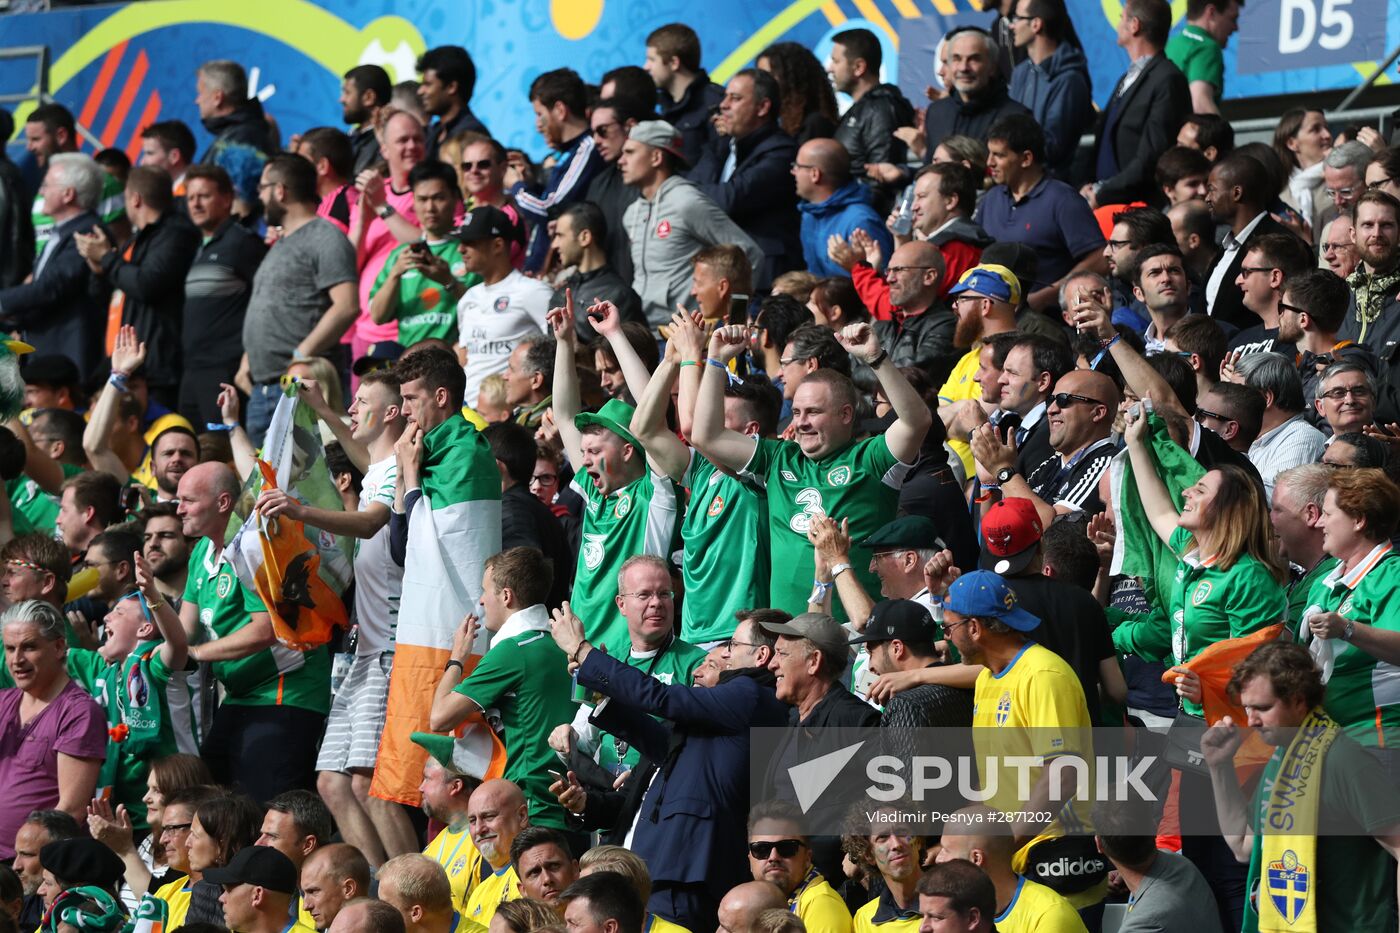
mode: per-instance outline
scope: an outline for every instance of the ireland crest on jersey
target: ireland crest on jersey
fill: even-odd
[[[1296,921],[1305,908],[1310,892],[1310,872],[1307,866],[1301,864],[1295,852],[1291,849],[1285,851],[1281,860],[1270,862],[1266,870],[1266,875],[1269,898],[1280,915],[1290,924]]]
[[[827,475],[828,483],[833,486],[843,486],[849,483],[852,475],[850,466],[843,465],[834,468],[829,471]]]

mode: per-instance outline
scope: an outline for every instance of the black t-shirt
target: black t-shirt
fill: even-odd
[[[1252,327],[1241,330],[1230,340],[1227,348],[1231,351],[1241,350],[1244,355],[1265,352],[1273,352],[1281,354],[1292,360],[1296,355],[1296,347],[1292,344],[1282,342],[1278,340],[1278,328],[1267,328],[1261,323]]]
[[[1092,722],[1096,725],[1103,724],[1099,698],[1099,663],[1106,658],[1117,658],[1104,610],[1089,592],[1071,584],[1038,575],[1009,578],[1007,582],[1017,596],[1021,607],[1041,620],[1041,624],[1027,636],[1059,655],[1075,672],[1083,688]]]
[[[231,218],[200,248],[186,277],[182,337],[185,364],[207,364],[239,359],[243,351],[243,324],[251,292],[253,279],[267,250],[261,239]]]

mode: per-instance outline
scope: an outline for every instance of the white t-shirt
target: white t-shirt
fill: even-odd
[[[512,270],[505,278],[493,285],[481,283],[470,288],[458,303],[459,344],[467,349],[465,405],[476,407],[481,382],[488,376],[505,372],[511,351],[524,339],[548,333],[546,319],[553,293],[548,285]]]
[[[354,560],[354,569],[356,582],[355,605],[359,631],[356,649],[356,656],[376,655],[393,648],[404,570],[393,561],[390,554],[389,527],[387,522],[372,538],[359,540]],[[380,503],[392,509],[395,494],[396,472],[396,459],[392,456],[370,464],[362,482],[359,509],[364,512],[371,503]]]

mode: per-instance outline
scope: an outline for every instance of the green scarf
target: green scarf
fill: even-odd
[[[71,925],[83,933],[115,933],[124,927],[126,920],[121,904],[112,894],[97,886],[81,886],[65,890],[58,895],[42,919],[38,933],[56,933],[60,923]]]
[[[1368,325],[1374,322],[1379,316],[1385,304],[1386,295],[1400,285],[1400,266],[1388,272],[1370,274],[1365,271],[1364,266],[1359,266],[1347,280],[1355,294],[1357,319],[1360,325],[1360,332],[1357,338],[1358,342],[1364,342]]]

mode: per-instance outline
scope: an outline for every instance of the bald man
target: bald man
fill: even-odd
[[[378,893],[381,900],[397,909],[403,919],[406,933],[453,933],[456,923],[451,886],[441,865],[418,852],[398,856],[388,861],[381,867],[378,877]]]
[[[828,240],[834,234],[848,241],[856,229],[862,230],[879,245],[882,255],[890,255],[893,241],[880,216],[872,205],[869,188],[861,184],[852,177],[850,157],[844,147],[834,139],[818,138],[802,144],[792,167],[801,216],[800,237],[807,270],[823,277],[845,275],[845,270],[828,256]]]
[[[788,909],[786,897],[777,885],[764,881],[754,881],[740,884],[731,889],[721,901],[718,910],[719,927],[717,933],[751,933],[758,915],[768,909]]]
[[[407,933],[402,916],[396,908],[382,901],[363,896],[346,903],[329,929],[329,933]]]
[[[1030,471],[1029,477],[1016,473],[1001,483],[1000,497],[1031,499],[1045,528],[1058,516],[1079,510],[1093,516],[1106,508],[1098,493],[1099,480],[1107,470],[1116,450],[1110,436],[1120,397],[1116,384],[1105,374],[1090,370],[1074,370],[1061,377],[1047,401],[1048,439],[1054,454]],[[999,470],[1015,468],[1016,450],[1002,443],[995,432],[979,430],[973,434],[973,454],[994,476]]]
[[[529,823],[527,803],[521,788],[504,778],[483,782],[472,794],[468,802],[468,827],[473,843],[491,869],[491,874],[477,883],[469,896],[464,913],[465,918],[484,927],[488,926],[497,906],[501,903],[519,896],[519,880],[511,861],[511,847],[516,837]]]
[[[959,859],[972,862],[990,878],[996,890],[998,929],[1052,931],[1059,933],[1085,933],[1086,929],[1076,910],[1064,897],[1047,887],[1015,873],[1011,861],[1017,846],[1010,832],[981,834],[972,832],[973,827],[996,827],[1007,825],[997,820],[1001,816],[985,805],[977,804],[956,811],[955,818],[946,824],[936,862],[940,864]]]
[[[346,904],[353,899],[369,896],[371,872],[369,863],[359,849],[343,842],[319,846],[305,860],[300,873],[301,902],[303,907],[313,920],[317,930],[328,930]]]
[[[178,618],[190,636],[190,659],[209,663],[209,671],[224,686],[225,698],[207,733],[202,753],[219,785],[237,785],[256,800],[267,801],[287,790],[314,786],[317,746],[329,708],[330,658],[325,645],[302,653],[277,646],[269,614],[257,594],[243,586],[230,563],[224,560],[225,533],[241,488],[237,477],[226,464],[210,462],[191,467],[180,479],[178,512],[186,538],[197,541],[189,557],[187,584]],[[150,605],[152,612],[174,612],[166,601]]]

